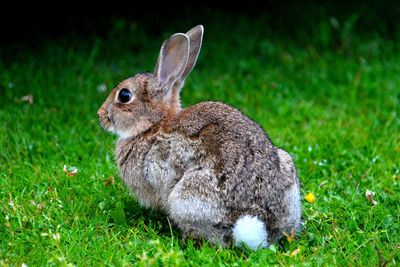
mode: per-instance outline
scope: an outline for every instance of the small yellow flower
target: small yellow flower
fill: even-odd
[[[288,235],[288,234],[284,232],[282,233],[286,236],[290,246],[294,238],[294,230],[292,227],[291,234],[292,235]]]
[[[313,203],[314,203],[316,198],[315,198],[314,194],[310,193],[307,193],[309,194],[305,196],[305,198],[308,202]]]

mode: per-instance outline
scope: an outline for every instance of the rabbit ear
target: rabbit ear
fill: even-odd
[[[184,34],[180,33],[176,33],[165,40],[161,48],[158,58],[154,73],[159,78],[160,85],[163,89],[169,90],[172,86],[182,75],[186,67],[188,62],[189,48],[189,38]]]
[[[189,38],[189,53],[188,62],[184,71],[181,77],[180,76],[180,81],[183,87],[183,83],[186,78],[190,73],[195,65],[201,48],[204,30],[203,26],[202,25],[198,25],[187,32],[186,34]]]

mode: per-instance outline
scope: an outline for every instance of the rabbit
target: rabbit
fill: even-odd
[[[121,82],[110,94],[98,111],[99,120],[102,128],[119,136],[116,144],[115,155],[121,177],[134,194],[142,206],[164,211],[176,227],[181,230],[184,238],[207,241],[216,246],[224,247],[239,246],[255,250],[266,247],[280,240],[284,233],[299,232],[301,217],[300,183],[292,157],[284,149],[275,147],[261,126],[235,108],[225,103],[206,101],[182,109],[179,96],[185,80],[195,65],[201,48],[204,29],[202,25],[198,25],[186,33],[176,33],[165,40],[160,50],[154,72],[139,73]]]

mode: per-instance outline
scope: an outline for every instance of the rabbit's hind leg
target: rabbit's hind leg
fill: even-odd
[[[301,213],[301,204],[300,189],[299,180],[297,175],[295,166],[292,158],[287,152],[282,149],[277,150],[280,161],[281,166],[281,170],[285,176],[289,178],[292,182],[292,184],[286,188],[283,194],[281,205],[284,207],[284,213],[280,215],[278,220],[273,228],[275,229],[270,234],[271,238],[271,242],[277,242],[283,235],[283,233],[289,234],[293,231],[295,235],[300,231]]]
[[[211,170],[202,168],[193,168],[186,171],[178,183],[172,189],[168,197],[167,211],[172,220],[183,232],[184,236],[188,236],[197,239],[203,239],[208,240],[215,245],[227,246],[231,243],[230,239],[231,235],[229,228],[220,226],[224,224],[226,213],[219,196],[218,187],[218,182],[214,174]]]

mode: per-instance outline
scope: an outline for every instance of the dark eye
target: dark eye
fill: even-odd
[[[131,92],[127,89],[126,88],[122,88],[119,92],[118,98],[119,102],[124,103],[126,103],[130,101],[132,97],[132,96]]]

